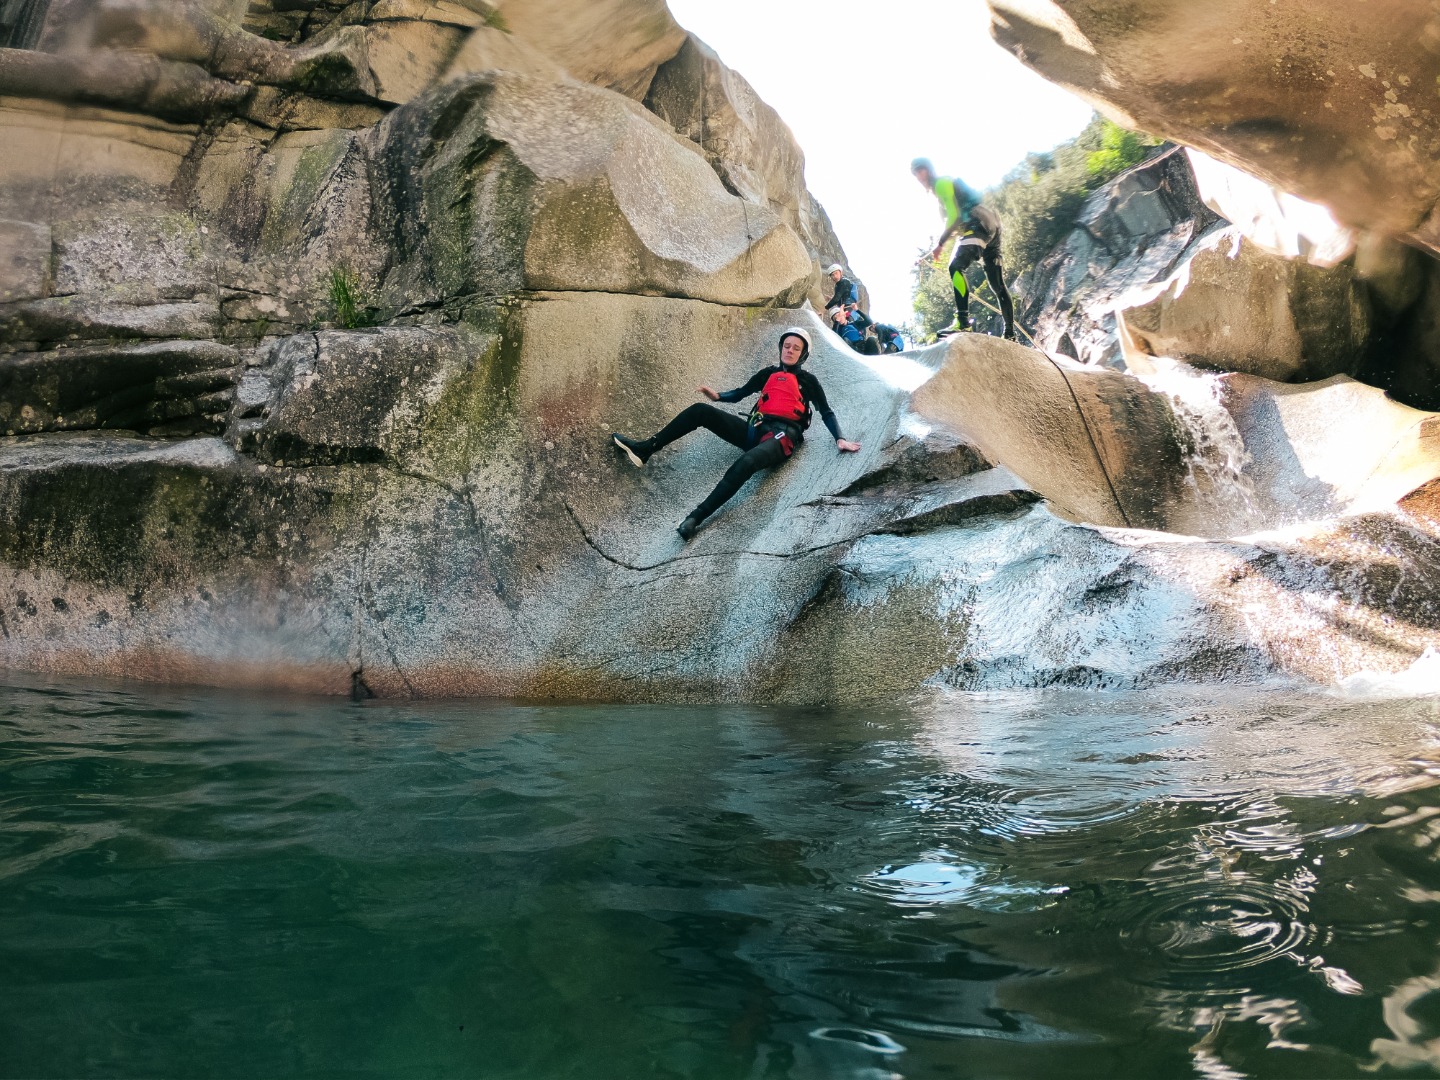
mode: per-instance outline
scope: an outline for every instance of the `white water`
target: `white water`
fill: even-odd
[[[1186,482],[1195,493],[1196,502],[1230,535],[1241,535],[1278,524],[1258,506],[1256,488],[1246,472],[1253,461],[1234,419],[1223,403],[1223,384],[1220,377],[1169,358],[1159,357],[1153,359],[1154,373],[1138,375],[1143,383],[1169,399],[1176,415],[1188,434],[1190,443]]]
[[[1440,693],[1440,653],[1431,645],[1407,669],[1393,673],[1367,669],[1338,680],[1338,688],[1348,696],[1367,698],[1407,698]]]

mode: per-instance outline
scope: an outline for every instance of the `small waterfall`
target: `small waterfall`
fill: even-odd
[[[1223,406],[1221,378],[1166,357],[1155,357],[1152,372],[1137,375],[1147,386],[1168,398],[1189,439],[1186,482],[1194,489],[1197,506],[1213,517],[1217,530],[1233,535],[1247,533],[1270,525],[1258,505],[1255,486],[1245,470],[1253,461],[1231,413]]]

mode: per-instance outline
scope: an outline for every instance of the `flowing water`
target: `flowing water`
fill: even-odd
[[[1252,459],[1232,414],[1223,403],[1223,383],[1220,377],[1166,357],[1154,357],[1151,362],[1152,370],[1137,377],[1153,390],[1166,396],[1189,441],[1186,481],[1207,522],[1211,523],[1215,535],[1238,535],[1287,522],[1287,516],[1275,507],[1261,508],[1253,482],[1246,473]]]
[[[972,695],[879,711],[355,704],[28,681],[0,685],[0,1072],[5,1077],[241,1077],[328,1076],[517,1078],[1332,1077],[1440,1074],[1440,703],[1433,699],[1357,700],[1284,691]]]

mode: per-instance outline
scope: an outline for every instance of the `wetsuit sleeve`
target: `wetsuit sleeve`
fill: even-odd
[[[728,403],[737,402],[758,392],[763,388],[766,378],[776,369],[772,368],[765,368],[756,373],[743,386],[723,392],[718,395],[718,400]]]
[[[854,284],[849,278],[843,278],[836,285],[835,290],[827,309],[838,305],[856,302],[856,289]]]
[[[809,377],[803,384],[803,388],[813,407],[820,415],[825,425],[835,439],[839,440],[844,438],[837,419],[829,405],[824,391],[818,379],[806,372]]]

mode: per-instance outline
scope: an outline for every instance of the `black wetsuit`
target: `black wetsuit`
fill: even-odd
[[[793,449],[801,443],[808,420],[793,423],[774,419],[762,419],[755,425],[747,419],[706,403],[697,403],[686,408],[649,441],[653,452],[702,427],[744,451],[724,475],[711,493],[692,513],[702,522],[733,496],[756,471],[782,465],[789,455],[780,436],[786,436]],[[718,400],[728,403],[737,402],[759,392],[772,374],[788,370],[795,375],[807,406],[818,413],[835,439],[844,438],[818,378],[800,366],[787,368],[777,364],[760,370],[741,387],[721,393]]]
[[[1001,253],[1001,223],[995,212],[982,205],[974,205],[969,211],[964,225],[961,229],[949,268],[954,291],[958,323],[963,328],[968,326],[968,300],[969,288],[964,275],[966,269],[975,262],[983,259],[986,276],[998,299],[1007,336],[1013,334],[1014,318],[1013,301],[1004,281]]]
[[[834,307],[846,304],[854,303],[858,304],[858,293],[855,283],[847,277],[843,276],[840,280],[836,282],[833,296],[826,306],[827,310]]]

